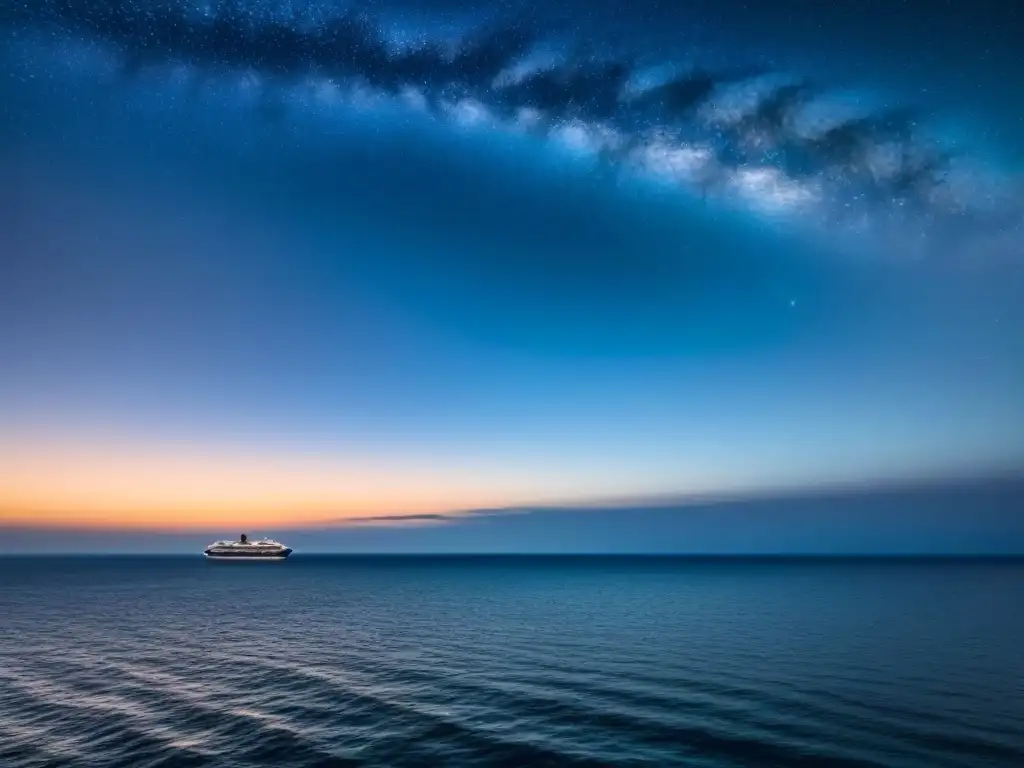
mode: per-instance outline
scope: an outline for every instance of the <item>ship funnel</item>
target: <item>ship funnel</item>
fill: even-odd
[[[242,533],[240,537],[240,541],[243,543],[247,542],[247,538],[246,534]]]

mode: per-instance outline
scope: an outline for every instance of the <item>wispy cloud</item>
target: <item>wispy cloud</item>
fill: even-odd
[[[527,514],[536,511],[541,508],[525,507],[500,507],[496,508],[459,510],[449,512],[359,516],[340,518],[326,521],[322,524],[329,527],[362,526],[428,525],[459,522],[477,518],[498,517]]]
[[[417,513],[413,514],[381,515],[340,518],[325,522],[326,526],[343,526],[347,525],[358,526],[367,526],[416,525],[444,523],[453,520],[455,516],[451,514],[441,513]]]

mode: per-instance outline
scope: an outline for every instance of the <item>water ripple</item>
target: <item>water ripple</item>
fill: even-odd
[[[913,579],[868,565],[704,567],[690,563],[607,565],[556,561],[478,561],[471,567],[439,559],[435,566],[309,558],[278,568],[211,568],[199,560],[170,558],[146,560],[0,560],[0,763],[4,768],[150,766],[346,768],[350,766],[800,766],[949,768],[1024,765],[1024,727],[1017,708],[1024,697],[1024,619],[1018,609],[1024,594],[1024,565],[920,566]],[[957,599],[948,614],[919,609],[923,584],[931,591],[976,589],[982,600]]]

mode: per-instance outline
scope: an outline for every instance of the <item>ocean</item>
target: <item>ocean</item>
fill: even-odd
[[[11,557],[0,559],[0,767],[225,766],[392,766],[921,766],[1024,766],[1024,561],[481,557],[336,557],[297,554],[283,563],[217,563],[199,557]]]

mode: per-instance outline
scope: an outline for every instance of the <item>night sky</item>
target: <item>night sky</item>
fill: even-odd
[[[96,527],[166,546],[154,531],[177,531],[184,550],[192,536],[334,528],[327,539],[346,549],[522,551],[1024,551],[1020,492],[975,479],[1024,471],[1024,117],[1024,5],[986,0],[559,3],[15,0],[0,7],[0,520],[10,549],[97,546]],[[903,506],[888,484],[926,485],[951,476],[974,491],[916,494]],[[764,498],[749,507],[687,507],[691,498]],[[836,485],[857,489],[856,503],[817,492]]]

